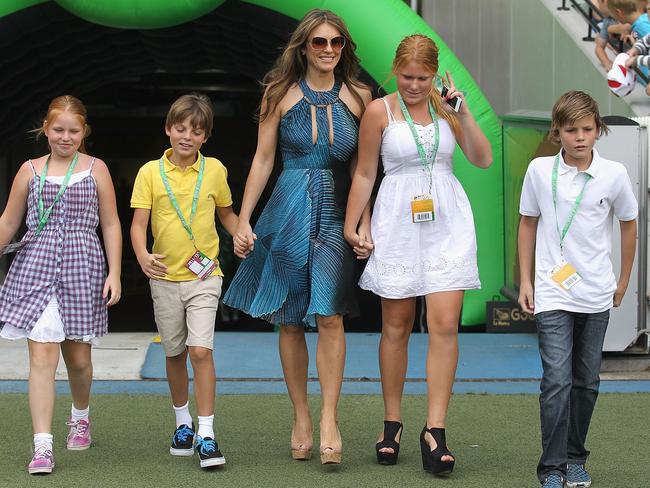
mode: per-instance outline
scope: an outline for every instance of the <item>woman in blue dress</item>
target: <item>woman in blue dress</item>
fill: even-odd
[[[291,448],[293,459],[310,459],[313,428],[307,398],[308,353],[305,340],[305,325],[317,326],[319,334],[316,361],[322,395],[320,426],[320,454],[322,464],[341,463],[342,440],[337,423],[337,406],[342,383],[345,358],[345,340],[342,316],[357,311],[354,296],[354,254],[343,238],[344,211],[351,172],[355,163],[359,120],[372,94],[357,78],[359,63],[347,28],[341,19],[330,11],[315,9],[307,13],[292,34],[284,51],[264,80],[265,91],[260,107],[258,144],[246,185],[234,245],[237,256],[244,258],[224,298],[226,304],[279,326],[279,349],[285,380],[294,411]],[[282,154],[283,169],[272,194],[253,231],[250,224],[250,217],[271,174],[278,143]],[[369,218],[361,221],[359,231],[364,235],[369,232]]]

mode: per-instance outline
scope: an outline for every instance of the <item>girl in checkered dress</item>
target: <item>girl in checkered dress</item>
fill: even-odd
[[[0,336],[9,339],[27,338],[30,359],[29,400],[34,432],[34,455],[28,467],[29,473],[51,473],[54,466],[51,429],[55,392],[54,381],[60,350],[65,360],[73,399],[67,442],[67,449],[82,450],[90,447],[89,398],[92,378],[91,345],[107,332],[107,307],[118,302],[121,293],[120,270],[122,239],[113,186],[109,172],[104,162],[85,154],[84,141],[89,132],[85,108],[79,100],[71,96],[60,96],[52,101],[39,132],[47,137],[50,154],[25,162],[15,177],[6,207],[0,219],[0,250],[8,244],[26,216],[27,231],[0,290]],[[109,271],[107,276],[104,254],[95,229],[101,224]]]

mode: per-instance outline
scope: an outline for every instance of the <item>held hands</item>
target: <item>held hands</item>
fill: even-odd
[[[533,287],[531,283],[521,283],[520,286],[520,290],[518,302],[523,311],[527,313],[534,314],[534,296]]]
[[[253,232],[249,223],[240,220],[233,238],[233,246],[235,255],[244,260],[250,252],[254,250],[254,241],[258,238]]]
[[[102,295],[104,299],[108,299],[106,305],[110,307],[118,303],[121,297],[121,285],[119,276],[114,276],[111,274],[109,274],[106,279]]]
[[[166,256],[158,254],[151,254],[147,253],[141,257],[139,255],[137,258],[142,270],[147,277],[155,279],[164,277],[168,267],[164,265],[161,261]]]
[[[353,250],[359,260],[368,259],[374,247],[370,231],[370,224],[360,224],[357,232],[345,232],[345,236],[346,240]]]

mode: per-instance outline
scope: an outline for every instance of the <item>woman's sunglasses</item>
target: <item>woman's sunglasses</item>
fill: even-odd
[[[329,39],[322,37],[313,37],[310,41],[311,48],[318,51],[324,50],[329,44],[333,50],[338,51],[342,50],[346,43],[346,40],[344,36],[339,36]]]

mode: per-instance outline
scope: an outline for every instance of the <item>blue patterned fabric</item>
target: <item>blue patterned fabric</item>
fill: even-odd
[[[300,84],[304,97],[282,117],[279,128],[279,144],[284,166],[273,192],[254,229],[257,239],[254,250],[240,265],[224,298],[226,304],[277,325],[315,325],[315,315],[356,314],[357,308],[353,292],[355,257],[343,237],[344,208],[349,188],[349,159],[357,147],[358,121],[338,96],[342,82],[337,81],[331,91],[319,92],[311,90],[303,80]],[[312,141],[311,106],[316,104],[317,142]],[[332,108],[334,143],[330,145],[327,109],[329,103]]]

